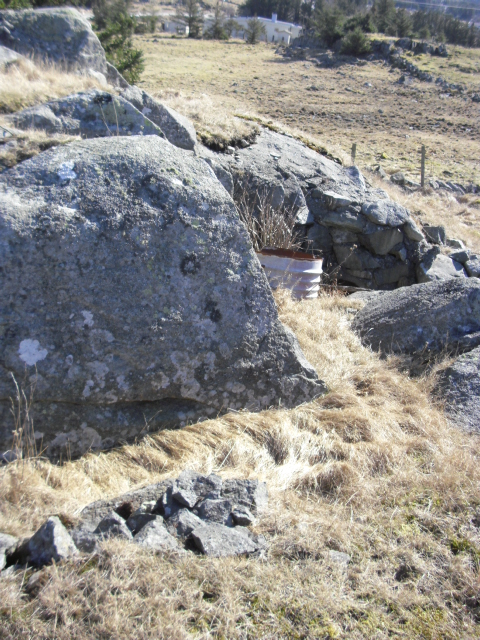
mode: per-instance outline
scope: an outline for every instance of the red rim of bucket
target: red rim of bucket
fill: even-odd
[[[323,259],[320,257],[316,257],[306,253],[286,249],[268,248],[264,248],[260,251],[256,253],[267,256],[285,257],[297,260],[314,261]]]

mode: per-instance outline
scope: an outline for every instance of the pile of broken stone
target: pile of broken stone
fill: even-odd
[[[73,529],[67,530],[58,516],[50,516],[31,538],[22,540],[0,532],[0,571],[5,569],[9,572],[28,566],[41,566],[82,554],[101,554],[100,542],[108,539],[117,538],[157,552],[195,552],[214,557],[241,555],[262,555],[268,547],[264,537],[253,533],[249,528],[269,503],[266,484],[257,480],[223,479],[214,474],[204,475],[186,469],[174,480],[167,480],[109,500],[95,502],[83,508],[78,522]]]

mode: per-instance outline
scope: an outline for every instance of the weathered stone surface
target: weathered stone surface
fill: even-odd
[[[4,569],[7,563],[7,558],[8,554],[14,550],[18,543],[18,539],[8,534],[0,533],[0,572]]]
[[[122,92],[121,96],[135,107],[161,129],[167,138],[173,145],[183,149],[190,150],[194,149],[196,142],[196,133],[193,125],[188,119],[172,109],[162,104],[137,87],[129,87]]]
[[[406,223],[409,219],[408,211],[402,206],[395,202],[388,200],[379,200],[375,202],[367,202],[362,205],[362,212],[367,218],[369,220],[375,224],[393,227],[397,227]]]
[[[369,234],[360,235],[360,240],[363,245],[373,253],[379,255],[386,255],[397,245],[403,241],[403,235],[399,228],[384,228]]]
[[[71,8],[20,10],[15,11],[9,10],[0,11],[0,30],[0,44],[27,56],[31,56],[58,64],[70,70],[80,69],[85,70],[92,69],[103,74],[107,72],[105,53],[88,20],[82,17],[79,12]]]
[[[467,275],[461,263],[455,261],[448,256],[441,254],[431,254],[417,266],[417,278],[418,282],[423,283],[439,280],[444,280],[452,278],[463,278]]]
[[[352,207],[352,208],[340,211],[330,212],[324,215],[320,220],[322,224],[328,227],[335,227],[344,230],[359,233],[363,231],[365,227],[365,221],[363,216],[359,215],[359,212]]]
[[[424,225],[423,228],[424,233],[427,239],[431,242],[438,245],[445,245],[447,240],[445,227],[441,226],[436,226]]]
[[[172,497],[175,501],[184,506],[188,508],[193,508],[197,502],[199,498],[195,492],[189,490],[180,489],[172,491]]]
[[[234,181],[231,173],[215,155],[214,153],[204,147],[197,146],[201,148],[201,152],[196,155],[203,158],[212,169],[217,178],[224,187],[229,195],[233,197],[234,189]]]
[[[341,552],[334,550],[329,550],[328,555],[328,559],[332,562],[336,564],[347,566],[351,562],[351,557],[348,553]]]
[[[104,539],[106,539],[114,537],[129,540],[132,538],[132,534],[124,519],[114,512],[112,512],[103,518],[93,533]]]
[[[480,259],[476,258],[470,257],[468,261],[465,262],[464,266],[467,273],[470,277],[474,277],[479,278],[480,276]]]
[[[266,508],[268,504],[268,493],[266,483],[256,480],[235,480],[224,480],[222,488],[222,497],[228,498],[237,506],[242,506],[248,508],[255,514],[260,512]]]
[[[439,374],[438,379],[437,394],[444,403],[445,410],[452,421],[457,425],[468,430],[476,431],[480,430],[480,346],[471,351],[463,354],[450,366]]]
[[[244,507],[236,507],[232,512],[232,517],[235,524],[238,525],[247,527],[254,523],[255,518],[248,508]]]
[[[151,513],[139,513],[137,514],[133,514],[126,520],[126,524],[128,528],[129,528],[133,535],[135,535],[148,523],[159,518],[163,521],[162,517]]]
[[[162,518],[157,518],[157,519],[146,524],[134,538],[134,543],[153,550],[159,551],[178,550],[178,542],[167,530],[163,524]]]
[[[195,528],[191,534],[195,546],[203,553],[208,556],[217,557],[236,555],[242,555],[254,553],[258,548],[254,541],[247,535],[236,528],[227,527],[221,524],[212,523]]]
[[[233,408],[258,410],[280,402],[288,407],[313,399],[326,389],[303,355],[293,334],[280,324],[270,288],[233,203],[205,163],[154,135],[86,140],[49,150],[0,175],[0,261],[2,269],[0,296],[2,316],[0,387],[0,448],[9,449],[12,429],[9,398],[15,395],[10,371],[20,381],[27,371],[36,381],[33,415],[37,433],[42,433],[47,455],[56,459],[63,455],[78,456],[88,448],[101,449],[150,430],[181,424]]]
[[[27,561],[32,564],[40,566],[50,563],[53,559],[56,563],[61,560],[72,556],[76,554],[77,550],[73,541],[67,530],[57,516],[52,516],[46,521],[27,543]]]
[[[378,268],[382,265],[377,259],[364,249],[359,249],[354,245],[334,245],[334,251],[339,265],[347,269],[360,271],[365,270]]]
[[[447,280],[415,285],[384,293],[369,300],[364,308],[354,317],[353,328],[360,336],[364,344],[384,353],[415,354],[435,354],[446,348],[463,351],[471,349],[480,344],[480,282],[475,279],[454,278]]]
[[[167,531],[173,535],[183,540],[187,538],[195,528],[204,525],[204,522],[196,515],[187,509],[182,509],[176,513],[176,514],[169,518],[166,524]]]
[[[29,108],[7,117],[8,121],[14,126],[20,129],[28,129],[35,128],[44,130],[50,133],[62,133],[72,135],[80,135],[85,138],[117,136],[144,135],[155,135],[164,137],[161,129],[133,106],[125,99],[100,90],[91,90],[86,92],[71,95],[65,98],[35,107]]]
[[[73,529],[70,533],[72,539],[77,549],[81,552],[91,554],[100,552],[99,542],[103,538],[89,531],[82,529]]]
[[[470,251],[467,249],[460,249],[449,254],[449,257],[459,263],[465,265],[465,263],[469,260],[470,256]]]
[[[234,508],[234,503],[228,499],[205,499],[197,507],[196,511],[201,519],[211,522],[216,522],[228,526],[232,526],[233,524],[232,512]]]
[[[414,242],[421,242],[424,238],[423,234],[413,220],[409,220],[403,225],[403,230],[408,239],[412,240]]]
[[[129,87],[129,84],[122,75],[111,63],[107,62],[106,65],[106,77],[108,84],[118,89],[125,89]]]
[[[327,227],[315,223],[310,228],[307,234],[308,246],[309,250],[314,250],[324,252],[330,252],[332,248],[332,235]]]
[[[14,63],[20,60],[26,60],[26,58],[20,54],[6,47],[0,45],[0,68],[6,67],[13,63]]]

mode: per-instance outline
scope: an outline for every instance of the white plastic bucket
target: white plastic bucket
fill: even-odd
[[[256,254],[264,269],[271,288],[275,289],[280,286],[292,291],[294,296],[300,298],[317,298],[320,285],[323,259],[314,257],[308,254],[284,249],[272,249],[266,248]]]

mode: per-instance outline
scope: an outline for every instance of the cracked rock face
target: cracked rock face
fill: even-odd
[[[90,69],[101,74],[107,74],[107,64],[104,51],[88,20],[82,17],[79,12],[71,8],[56,9],[24,10],[14,11],[8,10],[0,11],[0,44],[27,56],[32,55],[38,59],[61,64],[71,70],[79,69],[84,70]]]
[[[216,415],[230,408],[256,410],[280,403],[288,408],[324,393],[325,387],[303,355],[293,334],[280,324],[271,291],[231,199],[207,164],[154,135],[91,139],[52,149],[0,175],[0,354],[0,449],[10,449],[13,428],[9,398],[15,395],[11,373],[23,385],[33,385],[35,433],[50,459],[80,455],[88,449],[98,450],[166,426],[182,426],[188,422]]]

